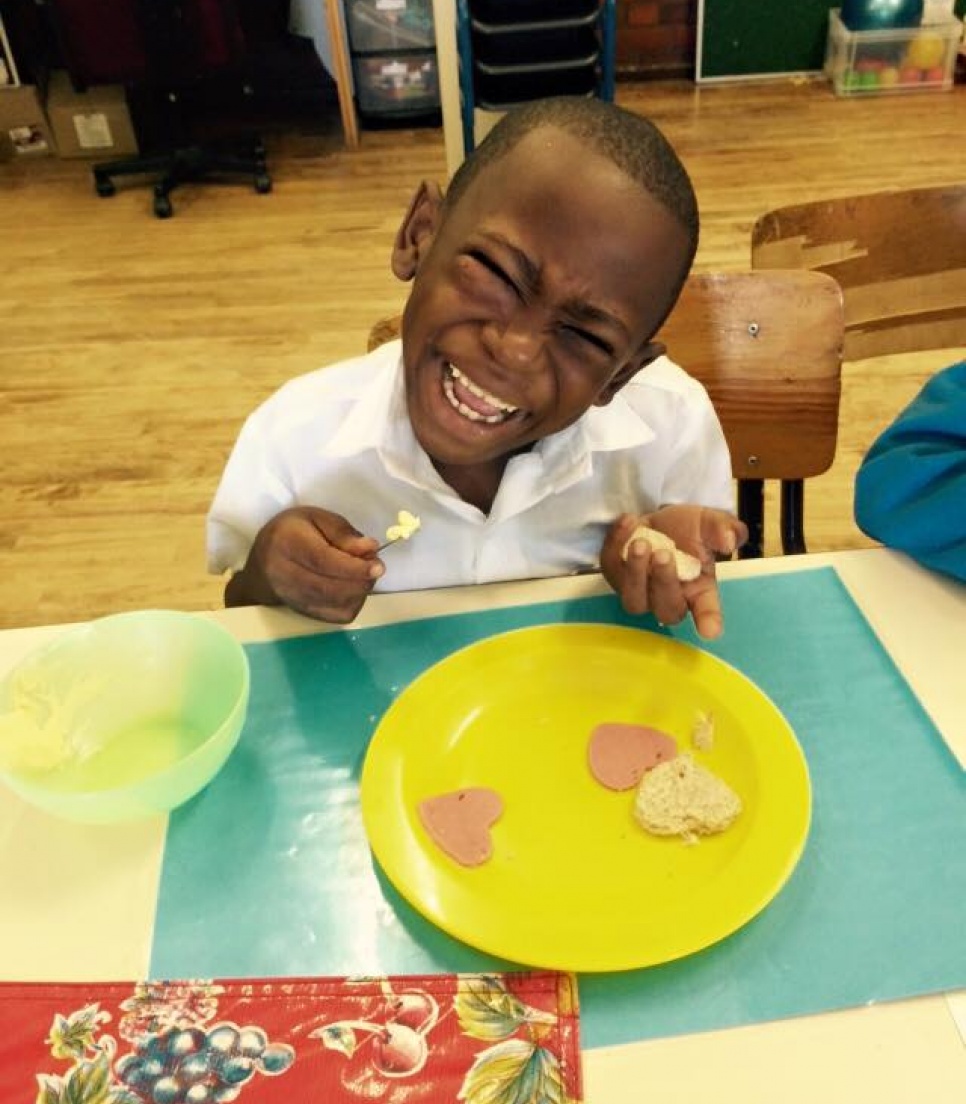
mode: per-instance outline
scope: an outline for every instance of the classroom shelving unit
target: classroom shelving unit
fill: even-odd
[[[468,153],[502,113],[520,102],[551,95],[587,95],[613,101],[615,76],[616,0],[455,0],[456,65],[462,145],[460,159]],[[437,26],[437,43],[442,37]],[[447,122],[444,102],[444,129]]]
[[[616,33],[616,0],[431,0],[440,104],[443,128],[447,171],[450,177],[507,107],[526,98],[587,88],[593,53],[593,88],[586,93],[609,101],[614,99]],[[359,123],[353,93],[352,54],[362,55],[362,49],[351,49],[346,30],[344,0],[315,0],[324,7],[346,143],[351,149],[359,145]]]
[[[411,122],[431,118],[439,113],[439,98],[432,5],[431,0],[344,0],[349,49],[359,114],[371,123],[392,120]]]

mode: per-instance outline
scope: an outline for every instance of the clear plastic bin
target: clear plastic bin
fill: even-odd
[[[432,5],[431,0],[346,0],[346,13],[349,38],[353,52],[389,51],[432,48],[435,44]]]
[[[415,54],[358,56],[353,59],[354,76],[359,110],[364,114],[394,116],[427,114],[438,109],[440,105],[436,57],[433,51]]]
[[[832,82],[835,93],[840,96],[877,95],[900,92],[948,90],[952,88],[956,55],[963,31],[963,24],[955,17],[948,22],[912,28],[870,31],[850,31],[842,22],[837,8],[829,12],[829,26],[825,64],[825,72]]]

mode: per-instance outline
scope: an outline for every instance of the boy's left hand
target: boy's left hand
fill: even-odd
[[[626,611],[633,614],[652,612],[662,624],[675,624],[691,613],[698,633],[708,640],[721,635],[723,623],[715,572],[716,556],[729,556],[748,539],[747,527],[735,516],[725,511],[697,506],[667,506],[645,516],[623,515],[610,527],[601,552],[601,568],[604,576],[619,596]],[[653,550],[642,540],[633,541],[624,560],[623,551],[634,530],[643,525],[658,530],[673,540],[679,549],[697,557],[702,563],[701,575],[688,583],[678,579],[672,553],[663,549]]]

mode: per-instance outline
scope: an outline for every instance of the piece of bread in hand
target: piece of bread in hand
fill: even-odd
[[[632,543],[637,540],[644,540],[649,544],[652,550],[665,549],[672,553],[678,578],[682,582],[691,581],[697,578],[701,573],[702,568],[701,561],[695,557],[678,549],[674,541],[659,531],[646,526],[638,526],[626,542],[622,551],[622,559],[627,560]]]
[[[678,835],[689,842],[698,837],[722,832],[734,822],[742,808],[741,800],[728,784],[705,768],[695,763],[690,755],[682,754],[655,767],[644,775],[638,788],[634,809],[635,820],[649,833],[660,836]]]

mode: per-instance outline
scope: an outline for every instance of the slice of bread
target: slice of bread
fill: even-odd
[[[705,768],[695,763],[690,755],[683,754],[660,764],[645,774],[638,789],[634,809],[635,820],[649,833],[660,836],[679,835],[686,840],[725,831],[734,821],[742,810],[741,800],[728,784]]]

